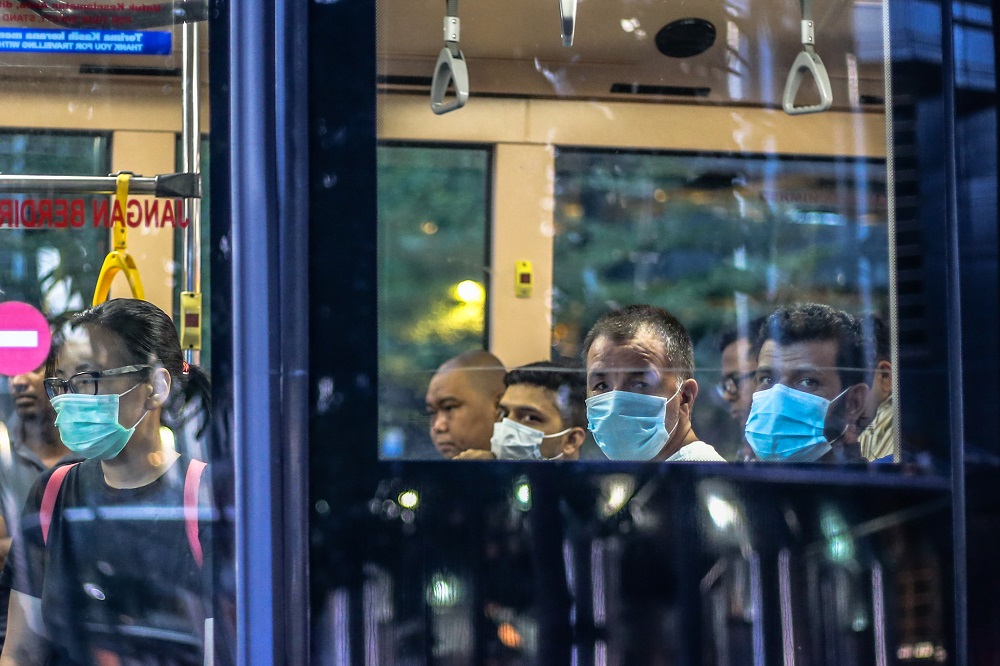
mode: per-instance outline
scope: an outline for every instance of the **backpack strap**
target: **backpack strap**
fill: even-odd
[[[55,505],[62,485],[65,478],[69,471],[79,463],[73,463],[57,467],[54,471],[46,483],[39,513],[39,517],[42,534],[43,542],[46,546],[47,544]]]
[[[198,501],[201,478],[207,465],[201,461],[192,459],[187,470],[185,477],[183,496],[185,527],[191,553],[200,569],[203,565],[204,558],[199,533],[198,508]]]

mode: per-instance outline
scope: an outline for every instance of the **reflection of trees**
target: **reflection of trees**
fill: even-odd
[[[90,302],[108,244],[108,231],[90,227],[88,214],[88,225],[78,228],[37,228],[3,229],[0,247],[0,300],[18,299],[37,305],[61,310],[68,304],[86,305]],[[0,133],[0,172],[15,175],[104,175],[110,171],[106,136],[64,133],[5,133]],[[12,198],[56,198],[53,192],[11,197]],[[84,198],[85,210],[90,211],[93,196],[72,195],[66,198]]]
[[[431,369],[460,351],[483,345],[483,304],[470,306],[456,301],[450,289],[458,282],[469,279],[485,284],[484,256],[487,173],[486,151],[392,147],[379,150],[379,263],[380,361],[384,369],[396,374]]]
[[[83,228],[4,230],[2,273],[0,280],[2,300],[20,300],[39,306],[51,305],[61,310],[68,304],[89,305],[107,247],[107,230],[82,227]]]
[[[380,404],[380,422],[403,429],[403,435],[408,442],[425,440],[428,426],[423,416],[423,399],[431,373],[445,360],[462,351],[482,347],[485,327],[483,303],[461,303],[453,294],[455,284],[470,279],[486,286],[485,249],[486,225],[487,151],[479,150],[406,147],[382,147],[378,156],[378,232]]]
[[[886,300],[888,250],[883,208],[869,208],[868,192],[884,194],[883,166],[871,165],[859,171],[869,174],[869,182],[857,183],[858,168],[835,162],[728,158],[723,165],[716,158],[560,152],[557,162],[554,318],[566,333],[562,352],[571,355],[587,327],[610,307],[643,301],[668,308],[686,325],[695,339],[734,323],[736,293],[746,294],[750,318],[787,302],[813,300],[856,312],[867,300],[878,311]],[[822,210],[804,210],[804,205],[776,201],[763,191],[780,190],[786,172],[793,175],[797,198],[822,201]],[[863,226],[874,214],[880,222]]]

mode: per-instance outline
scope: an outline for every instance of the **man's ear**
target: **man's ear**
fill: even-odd
[[[867,384],[859,383],[849,388],[845,394],[844,398],[845,410],[845,418],[848,423],[857,423],[862,418],[870,390]]]
[[[149,383],[153,391],[147,399],[147,408],[152,409],[162,407],[166,402],[170,392],[171,380],[169,373],[164,367],[157,367],[152,371]]]
[[[699,392],[699,387],[696,380],[692,378],[688,378],[681,383],[681,392],[679,396],[681,413],[690,419],[695,401]]]
[[[587,432],[584,428],[578,427],[574,427],[567,433],[562,447],[561,452],[565,457],[571,457],[577,454],[586,439]]]

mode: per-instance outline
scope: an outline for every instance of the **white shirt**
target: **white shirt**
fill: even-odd
[[[666,459],[666,462],[726,462],[724,458],[711,446],[701,441],[696,441],[682,447],[681,449]]]

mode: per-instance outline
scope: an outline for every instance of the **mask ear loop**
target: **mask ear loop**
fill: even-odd
[[[839,399],[858,384],[854,384],[845,389],[831,400],[827,408],[827,413],[824,417],[824,424],[830,408],[835,401]],[[841,433],[836,437],[831,440],[828,440],[828,444],[832,447],[834,443],[843,438],[851,424],[848,420]]]
[[[130,429],[136,429],[140,423],[144,420],[145,416],[149,413],[150,409],[145,409],[142,415]],[[121,394],[117,394],[119,399],[119,411],[120,409],[120,397],[134,390],[143,384],[136,384],[136,385],[127,390]]]
[[[564,430],[560,432],[549,435],[543,435],[542,440],[546,439],[564,436],[574,429],[572,427]],[[560,451],[560,453],[550,458],[543,458],[543,460],[552,461],[561,459],[564,455],[564,451]]]
[[[668,431],[666,439],[664,441],[664,445],[670,440],[679,426],[680,420],[680,413],[678,412],[677,420],[673,428]],[[682,380],[679,384],[677,389],[673,395],[668,399],[667,399],[665,404],[668,404],[674,400],[677,396],[681,394],[685,380]]]

